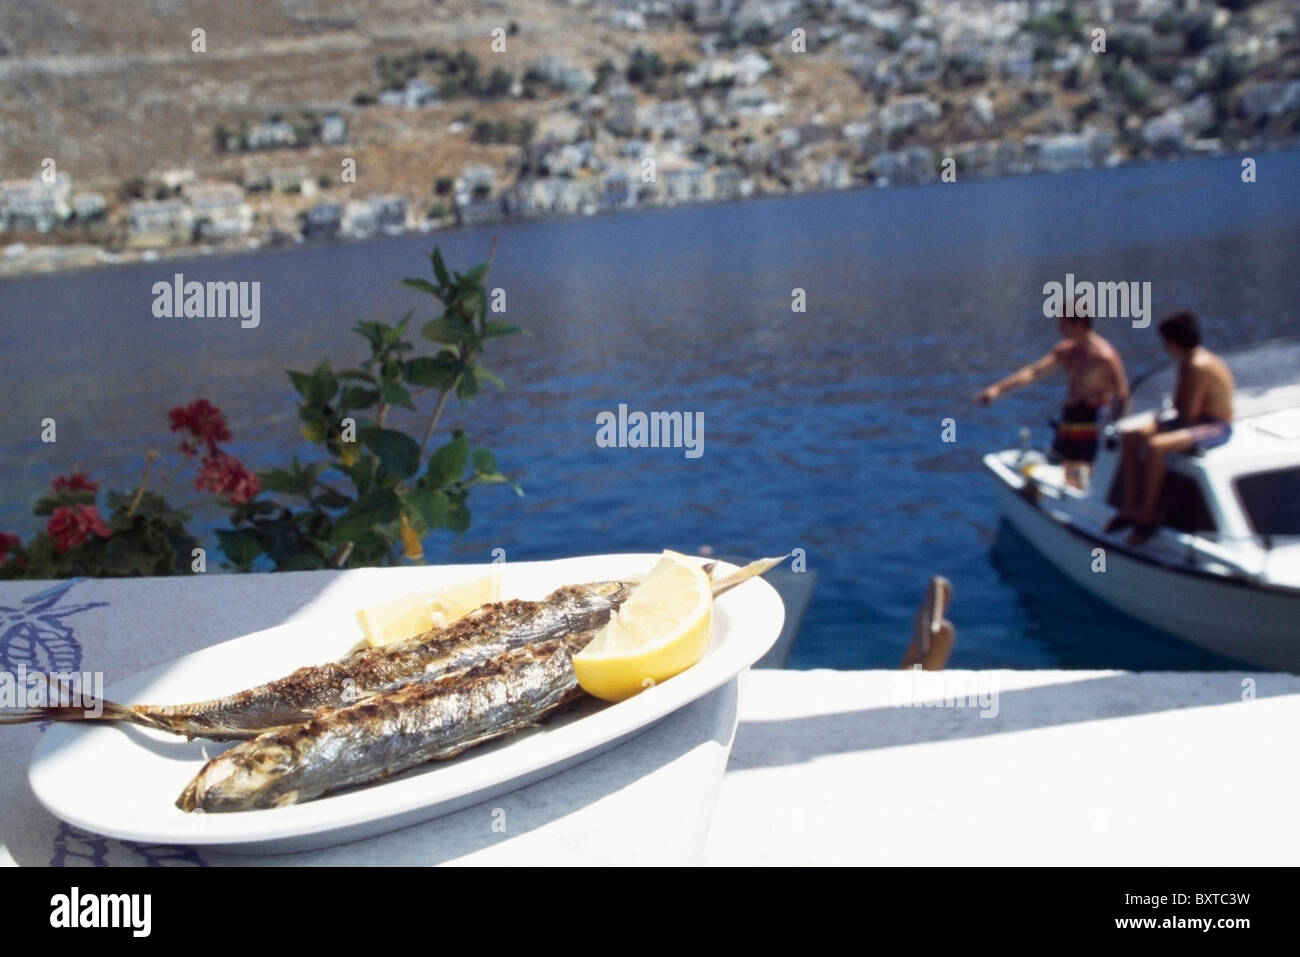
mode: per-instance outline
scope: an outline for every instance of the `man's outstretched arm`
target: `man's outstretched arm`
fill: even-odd
[[[1012,389],[1028,385],[1051,372],[1059,363],[1057,351],[1053,350],[1035,362],[1025,366],[977,394],[976,400],[982,404],[987,405],[1004,393]]]

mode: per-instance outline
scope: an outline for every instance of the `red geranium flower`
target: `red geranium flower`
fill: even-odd
[[[58,477],[53,480],[52,487],[54,492],[88,491],[94,493],[98,491],[98,484],[90,480],[85,472],[77,472],[67,477]]]
[[[53,540],[57,551],[63,552],[81,545],[89,538],[92,533],[104,538],[110,537],[111,531],[103,521],[95,505],[83,504],[71,507],[59,507],[55,509],[47,527],[47,531]]]
[[[169,413],[171,431],[185,431],[198,440],[206,444],[209,453],[216,453],[216,443],[229,440],[231,436],[223,414],[220,409],[201,397],[187,406],[173,408]],[[188,441],[182,441],[181,450],[188,455],[196,454],[196,447]]]
[[[0,565],[5,564],[9,559],[11,553],[21,548],[22,543],[20,538],[16,534],[5,532],[0,533]]]
[[[227,496],[231,504],[243,504],[255,497],[260,492],[260,483],[255,474],[249,471],[234,457],[222,452],[214,452],[203,459],[196,482],[196,488]]]

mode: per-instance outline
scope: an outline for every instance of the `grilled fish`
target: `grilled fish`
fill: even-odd
[[[509,650],[487,661],[432,678],[415,681],[353,705],[322,712],[301,726],[269,732],[238,744],[206,763],[175,803],[184,811],[227,812],[284,806],[307,801],[344,788],[381,779],[431,761],[451,758],[471,747],[532,725],[583,698],[569,659],[595,635],[592,631]]]
[[[221,698],[180,705],[124,705],[105,700],[101,715],[90,716],[83,705],[39,707],[0,713],[0,724],[55,720],[123,721],[182,735],[219,741],[248,739],[272,729],[296,725],[311,719],[318,710],[351,705],[416,678],[433,676],[472,665],[509,650],[599,628],[630,594],[635,582],[607,582],[561,587],[539,602],[515,600],[485,605],[450,625],[383,647],[361,649],[337,661],[299,669],[288,676]]]
[[[206,763],[175,804],[184,811],[224,812],[288,806],[349,787],[385,778],[428,762],[451,758],[472,747],[532,725],[585,697],[574,673],[571,658],[593,640],[596,628],[507,650],[487,660],[433,676],[422,677],[353,705],[321,711],[302,725],[269,732],[238,744]],[[780,559],[763,559],[711,583],[715,596],[773,567]]]

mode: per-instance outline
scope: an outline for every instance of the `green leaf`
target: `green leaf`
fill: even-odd
[[[472,374],[462,376],[457,385],[457,396],[462,400],[472,398],[478,391],[479,380],[476,374]]]
[[[446,527],[455,534],[464,534],[471,526],[471,517],[469,509],[463,504],[457,504],[452,506],[447,519]]]
[[[341,544],[360,534],[373,531],[376,526],[383,525],[397,520],[401,513],[401,505],[397,494],[390,490],[377,490],[361,497],[339,518],[330,537],[331,544]]]
[[[467,437],[459,435],[433,453],[425,474],[434,485],[445,485],[456,481],[464,474],[469,454],[469,446]]]
[[[296,552],[276,566],[278,571],[299,571],[322,570],[328,567],[325,559],[314,551],[301,550]]]
[[[390,405],[413,408],[409,391],[395,380],[383,379],[380,383],[380,392],[386,402]]]
[[[475,448],[472,453],[472,460],[476,473],[487,474],[491,474],[498,473],[498,467],[493,453],[484,448]]]
[[[329,366],[328,362],[323,362],[312,372],[312,401],[322,405],[328,404],[334,397],[338,391],[339,385]]]
[[[450,284],[451,280],[446,267],[439,247],[435,246],[431,255],[431,259],[435,277],[441,285],[445,287]]]
[[[452,360],[442,357],[418,357],[403,363],[403,378],[411,385],[443,388],[451,383],[457,373],[457,364]]]
[[[451,508],[450,503],[445,494],[436,489],[416,488],[407,491],[403,497],[409,513],[413,514],[416,530],[422,532],[435,530],[444,526]]]
[[[507,484],[515,491],[518,496],[523,497],[524,493],[521,487],[507,476],[498,472],[489,473],[485,472],[476,472],[474,476],[470,479],[470,484]]]
[[[307,484],[301,475],[282,469],[270,469],[258,472],[258,478],[265,491],[289,494],[304,494],[308,491]]]
[[[522,333],[522,328],[507,323],[496,321],[485,322],[483,334],[484,338],[490,338],[508,336]]]
[[[367,389],[357,386],[348,386],[344,388],[340,403],[340,409],[343,411],[368,408],[376,404],[379,400],[381,394],[379,390]]]
[[[420,449],[415,440],[403,432],[391,429],[371,428],[363,431],[361,437],[364,444],[374,452],[386,470],[401,479],[409,478],[417,472],[419,467]]]
[[[478,382],[480,388],[485,381],[494,385],[500,390],[504,391],[506,387],[504,382],[499,378],[481,365],[475,365],[473,368],[473,373]]]
[[[425,279],[411,278],[405,278],[400,281],[402,285],[421,291],[436,297],[439,297],[439,289]]]
[[[422,326],[422,335],[432,341],[442,343],[458,343],[472,332],[466,321],[450,315],[430,320]]]
[[[461,278],[463,282],[467,282],[478,285],[486,275],[488,268],[488,264],[484,263],[471,268]]]
[[[262,552],[261,546],[255,533],[249,530],[218,529],[216,533],[222,552],[233,562],[238,565],[244,566],[249,564],[257,558]]]
[[[290,370],[287,373],[290,378],[295,389],[303,399],[311,401],[313,380],[311,376],[301,372]]]
[[[354,330],[367,339],[373,349],[378,349],[381,344],[381,335],[378,323],[371,321],[360,321]]]
[[[485,315],[485,300],[473,289],[463,288],[448,308],[448,315],[458,315],[468,323],[472,321],[475,317]]]
[[[375,460],[368,456],[362,456],[356,463],[350,466],[339,465],[339,469],[351,479],[359,494],[363,495],[370,491],[374,481],[374,470]]]

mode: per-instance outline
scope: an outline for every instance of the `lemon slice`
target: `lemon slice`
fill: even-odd
[[[580,654],[573,656],[574,672],[581,687],[593,696],[610,701],[622,701],[697,664],[707,650],[711,634],[713,599],[709,580],[699,565],[680,553],[665,551],[658,564]]]
[[[500,575],[491,575],[456,583],[434,591],[410,594],[359,609],[356,614],[364,637],[363,645],[375,647],[398,642],[433,629],[445,627],[483,605],[501,600]]]

